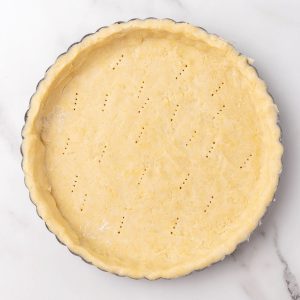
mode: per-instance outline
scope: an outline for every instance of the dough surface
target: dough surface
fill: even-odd
[[[277,109],[262,82],[245,57],[238,54],[230,45],[219,38],[187,24],[177,24],[169,20],[138,20],[113,25],[85,38],[57,60],[47,73],[33,97],[23,133],[24,173],[32,199],[49,228],[74,252],[102,269],[136,278],[144,277],[155,279],[160,277],[173,278],[207,266],[221,259],[228,254],[253,231],[272,199],[277,186],[281,165],[282,146],[279,141],[280,131],[277,125]]]

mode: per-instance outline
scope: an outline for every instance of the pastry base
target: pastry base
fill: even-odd
[[[282,146],[280,142],[280,131],[277,125],[277,109],[266,89],[265,85],[249,62],[230,45],[218,37],[185,23],[176,23],[170,20],[147,19],[112,25],[86,37],[63,54],[47,72],[32,99],[23,133],[23,166],[26,183],[39,214],[53,233],[73,252],[101,269],[135,278],[174,278],[208,266],[234,251],[238,244],[248,238],[273,198],[281,169]]]

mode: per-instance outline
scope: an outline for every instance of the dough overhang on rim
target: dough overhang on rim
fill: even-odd
[[[23,133],[24,173],[31,197],[50,230],[72,251],[102,269],[136,278],[145,277],[151,279],[160,277],[173,278],[207,266],[229,254],[253,231],[272,199],[277,186],[281,165],[282,147],[279,140],[280,131],[277,125],[277,109],[262,82],[244,56],[239,55],[233,47],[216,36],[184,23],[177,24],[169,20],[136,20],[105,28],[85,38],[60,57],[48,71],[33,97]]]

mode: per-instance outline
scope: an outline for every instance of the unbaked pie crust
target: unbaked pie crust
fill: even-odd
[[[32,99],[23,133],[23,169],[32,200],[51,231],[72,251],[101,269],[135,278],[172,278],[206,267],[232,253],[238,244],[246,239],[256,226],[273,198],[281,168],[282,146],[280,142],[280,131],[277,125],[277,109],[267,91],[265,85],[249,62],[230,45],[218,37],[185,23],[176,23],[170,20],[147,19],[112,25],[86,37],[63,54],[47,72]]]

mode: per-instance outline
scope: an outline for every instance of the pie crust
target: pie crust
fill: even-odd
[[[237,245],[248,238],[257,225],[273,198],[281,169],[282,146],[280,142],[280,130],[277,124],[277,109],[266,89],[265,85],[247,59],[221,38],[185,23],[176,23],[170,20],[147,19],[115,24],[86,37],[58,58],[40,83],[32,99],[23,133],[23,166],[26,182],[31,198],[49,229],[73,252],[101,269],[135,278],[174,278],[208,266],[234,251]]]

